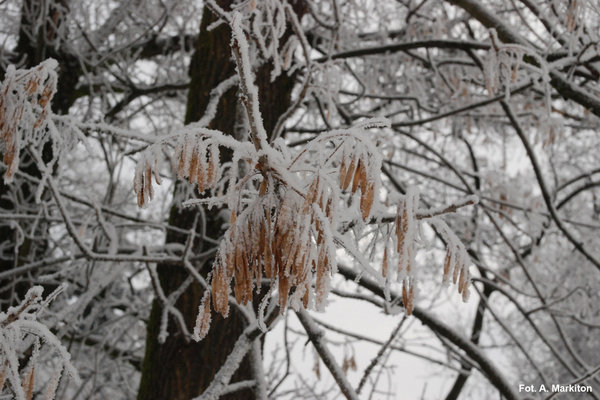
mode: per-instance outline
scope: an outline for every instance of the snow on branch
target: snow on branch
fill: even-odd
[[[45,399],[54,399],[59,381],[64,371],[79,383],[79,378],[76,370],[70,361],[70,355],[60,342],[48,328],[48,327],[37,320],[39,314],[44,308],[46,304],[42,297],[43,287],[35,286],[28,291],[20,305],[10,308],[5,312],[0,312],[0,391],[6,383],[17,400],[29,400],[33,399],[34,386],[41,386],[36,379],[35,369],[42,350],[48,350],[56,353],[58,361],[45,388]],[[23,354],[31,350],[31,355],[26,365],[20,365]],[[55,292],[48,296],[48,300],[54,298],[58,292],[63,290],[65,286],[60,286]]]
[[[330,289],[332,276],[337,272],[337,250],[342,248],[382,285],[389,285],[392,276],[402,283],[404,303],[407,314],[412,313],[416,282],[413,273],[420,220],[453,211],[462,206],[475,203],[474,199],[425,214],[419,208],[419,193],[415,188],[397,201],[395,217],[390,221],[384,219],[389,207],[380,201],[382,156],[372,137],[374,129],[388,129],[391,123],[385,118],[368,119],[348,128],[333,130],[317,137],[296,155],[278,141],[270,143],[262,121],[257,88],[254,83],[250,53],[243,16],[239,11],[228,12],[212,7],[232,28],[232,51],[237,67],[238,80],[231,78],[226,83],[238,82],[240,89],[240,98],[248,121],[249,141],[242,143],[223,133],[192,124],[150,146],[144,151],[135,171],[134,186],[140,208],[153,198],[152,175],[160,182],[158,175],[162,151],[174,146],[173,167],[179,180],[186,179],[198,189],[199,198],[186,201],[184,205],[207,205],[227,208],[231,212],[229,224],[220,244],[212,269],[210,295],[204,295],[194,330],[194,339],[201,340],[210,328],[210,307],[224,316],[228,315],[231,289],[238,305],[246,305],[253,300],[253,291],[260,292],[264,280],[269,282],[271,289],[266,296],[275,293],[280,312],[284,313],[289,305],[295,310],[311,308],[323,311]],[[396,235],[387,235],[384,250],[384,264],[381,272],[374,269],[359,247],[360,231],[369,224],[390,226],[388,230]],[[451,250],[454,257],[464,270],[468,264],[461,251]],[[468,275],[462,272],[459,291],[464,294]],[[230,162],[221,157],[220,148],[227,148],[232,157]],[[452,240],[452,250],[461,248]],[[268,298],[264,297],[261,307],[266,306]],[[350,238],[349,225],[355,236]],[[389,269],[392,262],[397,268]]]
[[[4,80],[0,86],[0,150],[3,154],[3,162],[7,167],[4,177],[5,182],[10,182],[18,168],[20,151],[27,145],[45,143],[48,139],[48,134],[53,131],[48,129],[48,117],[51,112],[50,107],[50,101],[56,92],[57,78],[56,70],[58,63],[53,59],[47,59],[34,68],[25,70],[21,69],[17,70],[12,64],[7,68]]]

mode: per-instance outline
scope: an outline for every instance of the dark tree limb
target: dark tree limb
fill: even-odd
[[[475,344],[435,317],[419,307],[415,307],[413,311],[414,317],[418,319],[425,325],[437,334],[443,337],[462,350],[472,359],[477,362],[492,385],[498,389],[507,400],[518,400],[520,397],[515,390],[515,385],[510,383],[493,362]],[[363,277],[359,279],[357,273],[350,268],[342,265],[338,265],[338,272],[347,279],[351,281],[355,281],[360,286],[385,299],[385,293],[379,284]],[[401,297],[396,293],[391,293],[392,297],[396,298]]]

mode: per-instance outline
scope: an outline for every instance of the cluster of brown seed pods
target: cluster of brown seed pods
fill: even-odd
[[[213,188],[216,184],[218,179],[219,165],[219,155],[218,146],[213,144],[207,145],[204,140],[197,141],[199,143],[190,144],[191,141],[185,140],[176,149],[177,159],[177,175],[178,179],[183,179],[187,178],[190,183],[197,185],[198,189],[201,193],[210,188]]]
[[[337,206],[332,191],[324,180],[316,173],[306,193],[302,195],[289,188],[284,189],[285,193],[274,205],[265,199],[274,199],[273,193],[268,193],[266,179],[260,186],[258,200],[238,215],[233,212],[230,230],[213,268],[212,287],[213,308],[224,316],[229,312],[228,297],[230,283],[233,278],[236,303],[246,304],[251,300],[255,281],[257,288],[263,276],[277,286],[280,310],[285,310],[289,302],[296,307],[300,302],[306,309],[314,295],[316,309],[322,309],[328,294],[331,276],[335,266],[335,248],[332,238],[333,209]],[[368,220],[375,197],[376,185],[365,155],[354,155],[350,157],[343,156],[340,163],[339,180],[341,189],[356,193],[360,190],[360,209],[363,220]]]
[[[174,163],[177,177],[182,180],[186,179],[192,184],[196,185],[198,189],[201,193],[210,188],[214,188],[219,178],[219,171],[220,163],[218,146],[214,144],[206,144],[206,140],[184,137],[176,147]],[[139,207],[145,206],[153,197],[152,173],[154,175],[156,183],[160,185],[160,178],[158,170],[158,157],[153,157],[152,159],[146,158],[138,162],[134,176],[134,188],[137,198],[137,203]]]
[[[457,287],[458,291],[462,296],[463,301],[467,301],[469,295],[470,277],[467,264],[466,266],[464,259],[460,254],[460,250],[452,246],[448,246],[445,257],[443,273],[443,283],[449,282],[451,269],[452,271],[452,281]]]
[[[23,119],[25,110],[29,104],[37,106],[38,110],[33,110],[37,115],[31,130],[35,131],[41,127],[46,120],[50,110],[50,101],[54,94],[55,88],[55,75],[48,73],[46,62],[26,71],[7,72],[5,80],[0,88],[0,142],[3,148],[3,162],[7,167],[5,174],[5,180],[10,180],[18,168],[19,156],[19,144],[18,129]]]
[[[296,307],[301,303],[304,307],[308,307],[314,289],[315,303],[318,309],[323,305],[329,290],[329,282],[334,266],[332,256],[335,250],[332,242],[326,240],[326,231],[332,222],[333,208],[336,203],[320,178],[316,175],[304,197],[289,188],[281,199],[272,204],[273,196],[269,195],[266,180],[260,186],[258,199],[240,214],[232,213],[229,237],[225,239],[219,255],[213,267],[212,290],[213,308],[225,316],[228,312],[228,296],[231,279],[235,280],[233,287],[237,304],[246,304],[252,300],[252,292],[256,282],[257,290],[263,277],[271,281],[271,286],[277,285],[280,310],[285,310],[291,298],[291,304]]]
[[[384,246],[383,258],[381,271],[384,278],[388,278],[390,273],[390,264],[395,257],[397,263],[395,272],[397,277],[402,281],[402,294],[403,304],[408,315],[412,314],[414,304],[415,286],[415,281],[413,275],[413,266],[415,250],[414,247],[415,242],[414,235],[416,220],[414,215],[414,211],[405,197],[399,200],[395,222],[395,240],[396,246],[390,246],[387,240]]]
[[[375,191],[375,180],[370,178],[368,175],[367,163],[363,156],[359,156],[347,157],[344,155],[341,160],[339,173],[340,185],[343,190],[347,190],[352,183],[351,190],[353,194],[360,188],[361,192],[360,207],[363,221],[367,219],[374,201]]]

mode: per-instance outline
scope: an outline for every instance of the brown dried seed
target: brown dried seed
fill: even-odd
[[[206,188],[206,186],[205,186],[207,182],[205,178],[205,171],[203,159],[206,155],[200,155],[197,171],[197,177],[196,181],[198,188],[199,192],[204,192]]]
[[[462,267],[460,271],[460,276],[458,282],[458,292],[462,294],[463,290],[465,284],[466,276],[465,272],[466,268]]]
[[[278,283],[279,299],[280,313],[283,314],[286,308],[289,294],[290,286],[288,277],[280,273],[279,276],[279,285]]]
[[[310,210],[312,206],[312,205],[316,200],[318,195],[319,183],[319,177],[317,174],[317,176],[313,181],[310,186],[305,197],[305,199],[302,211],[303,214],[307,214]]]
[[[243,287],[245,278],[244,273],[245,271],[243,257],[243,253],[240,247],[236,246],[235,250],[234,263],[235,261],[234,276],[235,281],[234,288],[234,293],[237,303],[240,304],[242,303],[244,296],[244,291]]]
[[[364,162],[362,164],[361,162],[360,180],[359,184],[360,184],[361,191],[364,193],[367,191],[369,183],[368,179],[366,166]]]
[[[333,220],[333,215],[332,211],[333,205],[333,201],[332,197],[329,197],[327,201],[327,204],[325,209],[325,213],[331,223]]]
[[[178,179],[182,179],[184,178],[186,173],[185,168],[185,153],[186,153],[185,149],[185,145],[182,145],[178,156],[178,162],[177,175]]]
[[[326,195],[326,192],[323,190],[320,195],[319,197],[318,204],[319,208],[324,211],[325,209],[326,203],[325,199]]]
[[[301,251],[303,244],[300,240],[293,240],[293,244],[289,251],[285,253],[287,257],[286,262],[284,268],[284,273],[288,276],[295,277],[292,273],[292,267],[298,255]]]
[[[403,201],[403,211],[402,215],[401,224],[402,232],[405,233],[408,231],[408,212],[406,204],[406,201]]]
[[[217,264],[213,269],[213,275],[211,284],[212,300],[213,306],[215,311],[219,313],[224,317],[228,315],[229,308],[228,295],[228,282],[225,275],[225,268]]]
[[[138,207],[142,207],[145,205],[145,201],[144,188],[143,184],[142,184],[139,189],[138,193],[137,194],[137,201]]]
[[[446,252],[444,264],[443,275],[443,283],[447,282],[449,278],[450,269],[451,257],[451,252],[449,247]]]
[[[317,271],[315,293],[316,291],[316,297],[315,301],[318,308],[323,307],[327,294],[327,287],[329,280],[329,274],[331,270],[331,267],[329,263],[329,259],[324,250],[319,257],[323,261],[317,263]]]
[[[305,309],[308,308],[309,304],[310,296],[310,283],[307,281],[304,285],[305,289],[302,300],[303,305]]]
[[[367,190],[362,193],[360,205],[361,212],[363,221],[366,221],[370,214],[371,209],[374,201],[374,184],[372,183],[367,186]]]
[[[398,260],[397,269],[397,273],[400,274],[402,272],[403,268],[403,262],[405,255],[402,251],[401,253],[397,254],[399,255]]]
[[[362,159],[359,159],[356,168],[354,172],[352,184],[352,193],[355,193],[359,186],[362,177],[361,170],[364,169]]]
[[[411,280],[408,296],[408,301],[406,309],[407,315],[411,315],[413,311],[414,303],[414,285],[412,281]]]
[[[466,278],[465,283],[462,292],[462,299],[465,303],[468,299],[469,295],[469,291],[470,281],[469,277]]]
[[[243,263],[241,268],[242,272],[242,292],[243,300],[242,302],[245,306],[252,298],[252,286],[253,284],[252,279],[252,275],[251,266],[248,259],[246,251],[242,251],[242,263]]]
[[[28,95],[29,95],[33,94],[34,90],[32,90],[33,85],[34,83],[34,79],[29,79],[25,87],[25,90]]]
[[[405,203],[403,199],[398,206],[398,211],[396,219],[396,227],[397,245],[397,249],[398,253],[402,253],[404,244],[406,230],[405,229],[407,226],[407,213],[405,209]],[[402,218],[400,214],[402,210]]]
[[[209,151],[209,162],[207,174],[207,184],[211,187],[215,187],[217,183],[217,174],[218,162],[217,149],[216,151],[212,145]]]
[[[211,321],[211,316],[210,301],[209,292],[206,290],[199,307],[199,313],[197,317],[195,330],[198,334],[197,339],[200,340],[204,338],[207,334],[209,330]]]
[[[458,275],[460,271],[462,266],[459,262],[458,257],[456,261],[454,267],[452,281],[453,279],[453,284],[456,284],[457,282]]]
[[[192,154],[189,167],[189,183],[193,184],[194,183],[196,182],[197,178],[198,169],[199,160],[198,149],[195,147],[192,153]]]
[[[154,198],[153,197],[152,177],[152,170],[150,166],[147,166],[146,170],[144,183],[148,188],[148,194],[150,199]]]
[[[45,86],[39,99],[38,104],[43,108],[45,108],[49,101],[52,93],[52,88],[49,86]]]
[[[28,372],[22,383],[24,392],[25,392],[25,399],[28,400],[32,400],[33,396],[34,382],[34,367],[32,367]]]
[[[406,286],[407,286],[406,281],[403,283],[402,290],[402,295],[404,308],[407,310],[407,314],[408,312],[408,305],[409,301],[408,296],[408,292]]]
[[[354,176],[355,168],[355,159],[352,159],[352,160],[346,172],[346,173],[342,187],[343,190],[346,190],[350,184]]]
[[[260,185],[259,190],[259,194],[260,196],[264,196],[266,194],[267,190],[267,183],[266,179],[263,179]]]

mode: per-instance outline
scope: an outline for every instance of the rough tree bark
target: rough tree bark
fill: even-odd
[[[154,300],[147,328],[146,349],[138,400],[163,399],[189,399],[202,393],[210,383],[245,327],[243,317],[232,307],[226,320],[213,312],[211,327],[207,336],[201,342],[186,341],[172,319],[169,324],[169,335],[163,345],[158,342],[162,306],[159,300]],[[213,14],[205,9],[189,73],[191,77],[185,122],[189,123],[200,119],[208,103],[210,91],[221,82],[236,73],[230,47],[231,31],[225,24],[209,32],[206,27],[216,20]],[[271,67],[267,64],[256,71],[256,78],[265,128],[269,132],[273,129],[279,116],[289,107],[294,78],[283,74],[272,83],[270,77]],[[217,113],[210,127],[231,134],[234,130],[238,98],[237,89],[232,89],[225,93],[219,104]],[[177,301],[176,306],[185,317],[186,324],[190,327],[194,325],[203,291],[199,284],[193,283]],[[158,265],[159,280],[167,296],[180,285],[190,275],[184,269],[168,265]],[[191,230],[193,222],[199,215],[197,209],[172,207],[169,224]],[[222,233],[218,209],[205,213],[206,235],[217,240]],[[249,361],[246,357],[231,382],[252,379]],[[221,397],[225,399],[255,399],[252,389],[246,389]],[[177,233],[168,233],[166,242],[184,242],[184,236]],[[204,276],[210,271],[212,260],[199,267]],[[232,1],[218,1],[221,7],[227,9]],[[198,249],[203,244],[199,242],[194,244]]]

